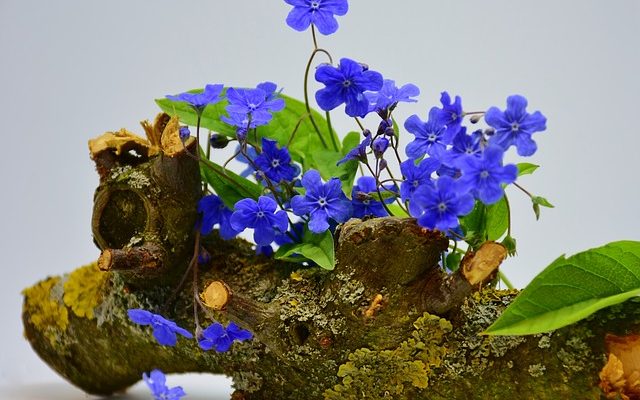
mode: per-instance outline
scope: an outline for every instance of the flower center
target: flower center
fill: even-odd
[[[342,86],[346,88],[350,86],[351,86],[352,82],[349,80],[344,80],[346,81],[343,81],[342,85],[344,85]]]
[[[327,204],[326,198],[324,197],[320,197],[318,200],[318,205],[319,203],[320,207],[324,208]]]
[[[520,127],[518,122],[514,122],[511,124],[511,128],[512,132],[514,132],[518,131]]]
[[[484,170],[480,172],[480,178],[485,179],[489,177],[489,172],[486,170]]]
[[[257,107],[257,105],[253,103],[249,103],[248,106],[248,108],[252,111],[254,111]]]
[[[427,140],[430,142],[435,142],[437,138],[437,135],[436,135],[432,133],[427,136]]]
[[[277,168],[280,164],[280,163],[279,159],[274,159],[271,161],[271,165],[273,168]]]
[[[311,7],[313,10],[317,10],[319,8],[320,4],[320,2],[316,1],[312,1],[311,3]]]
[[[437,205],[437,207],[439,212],[445,212],[447,209],[447,205],[443,202],[442,202]]]
[[[458,117],[457,113],[451,113],[451,119],[452,121],[456,121],[458,118]]]
[[[265,215],[264,211],[258,211],[256,215],[257,215],[258,218],[263,218]]]
[[[361,202],[365,205],[369,205],[370,204],[370,200],[368,199],[365,200]]]
[[[413,183],[413,187],[416,188],[418,187],[420,183],[419,180],[414,180]]]
[[[474,154],[474,152],[472,148],[467,148],[466,150],[466,154],[470,155]]]

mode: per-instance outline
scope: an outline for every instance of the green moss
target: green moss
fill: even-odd
[[[55,287],[60,281],[60,277],[54,277],[40,282],[32,287],[25,289],[22,293],[25,297],[23,313],[27,314],[31,324],[48,339],[51,345],[55,347],[61,336],[66,330],[69,322],[69,318],[67,308],[57,299],[53,295]]]
[[[452,330],[452,325],[446,320],[426,313],[414,322],[414,328],[410,337],[394,349],[384,350],[373,350],[366,348],[357,349],[348,355],[348,361],[339,367],[337,376],[342,379],[341,383],[324,392],[325,400],[397,398],[400,394],[406,397],[409,392],[426,388],[433,370],[441,365],[447,349],[441,345],[446,335]]]
[[[70,308],[76,316],[91,319],[95,317],[94,310],[101,302],[104,291],[103,287],[108,280],[108,274],[101,272],[97,267],[95,262],[74,270],[68,277],[64,284],[64,294],[63,298],[64,304]]]

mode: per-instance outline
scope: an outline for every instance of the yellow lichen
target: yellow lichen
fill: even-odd
[[[31,324],[39,331],[54,345],[59,334],[65,331],[68,325],[68,311],[52,294],[52,289],[60,280],[59,276],[42,281],[31,287],[23,290],[22,294],[25,296],[25,300],[23,312],[27,315]]]
[[[325,391],[324,396],[325,400],[367,399],[394,398],[404,393],[410,387],[421,389],[426,388],[433,368],[439,367],[447,351],[442,345],[445,335],[452,330],[452,325],[446,320],[426,313],[416,321],[410,338],[403,342],[395,349],[377,351],[365,348],[358,349],[348,355],[348,361],[339,367],[337,376],[342,379],[341,384],[336,385],[331,389]]]
[[[95,318],[94,309],[102,302],[103,286],[107,281],[108,275],[98,269],[96,262],[77,269],[70,274],[67,280],[64,284],[64,294],[63,298],[64,304],[70,308],[76,316],[91,319]]]

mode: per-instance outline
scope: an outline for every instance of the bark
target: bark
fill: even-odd
[[[25,290],[23,317],[26,338],[42,359],[69,381],[89,393],[105,395],[121,391],[139,380],[143,371],[159,368],[167,372],[207,372],[232,376],[236,390],[234,399],[368,399],[391,398],[422,399],[601,399],[598,374],[606,362],[605,336],[611,334],[622,336],[640,333],[640,305],[634,300],[612,307],[576,324],[548,334],[523,337],[490,337],[481,335],[514,298],[517,291],[502,291],[487,287],[504,256],[504,249],[493,243],[462,261],[463,268],[449,276],[437,264],[448,241],[438,233],[422,229],[412,219],[378,218],[364,221],[353,219],[339,228],[336,235],[337,264],[334,271],[306,268],[256,255],[250,244],[242,240],[222,241],[215,232],[202,240],[212,260],[199,268],[197,290],[211,309],[198,315],[201,322],[213,318],[223,322],[231,320],[254,333],[254,340],[235,344],[228,353],[203,352],[194,340],[179,339],[177,347],[162,347],[154,341],[149,327],[140,327],[127,320],[126,309],[143,308],[160,313],[186,328],[194,326],[192,284],[180,288],[179,281],[189,262],[196,203],[201,191],[192,159],[178,153],[172,157],[153,156],[134,165],[109,151],[96,162],[102,178],[96,196],[93,222],[96,241],[103,252],[98,262],[61,277],[49,278]],[[123,162],[130,168],[122,175]]]

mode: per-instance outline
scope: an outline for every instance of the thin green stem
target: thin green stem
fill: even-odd
[[[521,186],[516,182],[513,182],[514,187],[515,186],[531,198],[535,197],[531,194],[531,193]]]
[[[504,197],[507,210],[508,223],[507,232],[507,236],[511,237],[511,213],[510,204],[507,196],[505,192]]]
[[[514,289],[514,285],[512,283],[506,276],[502,271],[498,271],[498,275],[500,279],[510,291]]]
[[[337,143],[336,142],[336,138],[332,128],[331,120],[329,111],[325,111],[328,129],[328,130],[333,147],[336,152],[339,152],[339,148]]]
[[[358,117],[354,117],[355,120],[358,125],[363,132],[365,131],[365,127],[364,126]]]
[[[385,203],[382,195],[380,189],[380,183],[378,175],[375,173],[371,167],[368,162],[364,163],[367,167],[372,175],[373,176],[375,177],[376,181],[376,190],[379,197],[381,203],[386,212],[390,215],[394,215]],[[376,164],[378,164],[378,162],[376,159]],[[377,165],[375,169],[378,169]]]
[[[317,49],[318,49],[317,39],[315,29],[315,25],[313,24],[311,24],[312,39],[313,39],[314,50]]]
[[[313,117],[309,101],[308,88],[308,77],[311,66],[314,58],[317,53],[321,52],[325,54],[329,57],[330,62],[332,63],[332,59],[330,55],[327,51],[323,49],[315,48],[311,54],[305,69],[304,80],[304,97],[306,110],[309,115],[309,119],[313,126],[316,132],[321,143],[325,149],[329,149],[323,137],[318,126]]]

